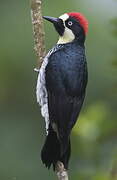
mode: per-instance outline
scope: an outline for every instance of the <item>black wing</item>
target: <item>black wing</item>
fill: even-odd
[[[62,49],[53,54],[49,57],[49,62],[46,68],[46,84],[48,95],[48,105],[49,111],[50,125],[54,122],[57,126],[59,137],[63,139],[64,138],[69,136],[70,132],[76,121],[82,106],[84,100],[86,84],[87,84],[87,69],[85,57],[85,54],[82,53],[78,54],[78,52],[74,54],[72,53],[68,54],[69,51],[65,49]]]

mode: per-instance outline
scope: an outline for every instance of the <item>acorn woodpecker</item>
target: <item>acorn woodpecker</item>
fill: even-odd
[[[71,131],[76,122],[80,112],[84,100],[87,82],[88,77],[84,43],[88,29],[88,22],[84,16],[80,13],[74,12],[66,13],[61,16],[57,18],[46,16],[42,17],[52,23],[59,35],[59,39],[57,43],[48,53],[45,57],[43,61],[42,65],[39,71],[36,90],[37,100],[41,107],[41,115],[45,118],[46,126],[46,130],[47,134],[44,145],[41,152],[41,158],[46,167],[50,168],[51,164],[55,170],[56,161],[61,161],[67,170],[71,151],[70,138]]]

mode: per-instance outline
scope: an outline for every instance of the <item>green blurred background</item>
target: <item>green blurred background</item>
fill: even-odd
[[[55,16],[57,17],[66,12],[77,11],[84,13],[89,21],[89,32],[87,38],[86,44],[89,73],[89,79],[86,100],[78,122],[73,130],[72,137],[72,154],[70,162],[70,168],[69,175],[71,180],[105,180],[116,179],[117,169],[117,93],[117,0],[75,0],[69,1],[65,0],[61,1],[53,0],[43,0],[43,15]],[[0,0],[0,180],[49,180],[56,179],[56,177],[52,170],[48,171],[43,165],[40,159],[40,152],[45,136],[45,124],[40,114],[40,109],[36,102],[35,90],[37,75],[33,70],[37,63],[33,48],[33,42],[32,27],[30,15],[30,0],[8,0],[10,1]],[[58,36],[51,24],[44,22],[46,34],[46,46],[48,50],[56,43]]]

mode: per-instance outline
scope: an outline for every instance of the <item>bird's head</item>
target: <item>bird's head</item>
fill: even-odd
[[[44,16],[43,18],[51,22],[54,26],[56,30],[60,36],[59,39],[58,44],[63,44],[71,42],[75,40],[80,41],[78,42],[84,43],[85,39],[88,29],[88,22],[86,18],[80,13],[74,12],[70,12],[72,13],[66,13],[62,15],[58,18],[51,17],[47,16]]]

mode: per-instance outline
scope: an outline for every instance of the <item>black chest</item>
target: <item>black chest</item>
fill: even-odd
[[[81,89],[83,85],[84,81],[87,77],[87,71],[85,54],[85,50],[84,46],[81,46],[75,43],[67,43],[69,44],[62,45],[54,52],[50,55],[47,67],[46,68],[46,84],[48,89],[58,92],[62,91],[67,92],[71,94],[77,94]]]

